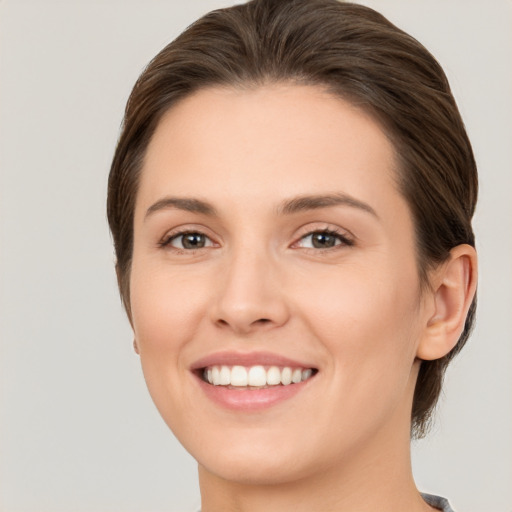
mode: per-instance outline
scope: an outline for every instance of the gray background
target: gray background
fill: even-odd
[[[125,102],[134,81],[149,59],[200,14],[232,1],[198,0],[184,2],[113,0],[108,1],[4,0],[0,2],[0,510],[6,512],[147,512],[195,510],[199,503],[195,465],[166,428],[149,398],[131,341],[131,333],[118,299],[113,269],[113,255],[104,212],[106,180]],[[481,267],[478,324],[472,340],[448,373],[447,383],[434,433],[414,446],[414,472],[420,489],[448,496],[460,512],[512,511],[512,188],[512,30],[512,3],[508,0],[484,3],[479,0],[431,0],[427,1],[369,0],[362,3],[375,7],[424,43],[445,67],[473,142],[481,177],[481,196],[475,223]]]

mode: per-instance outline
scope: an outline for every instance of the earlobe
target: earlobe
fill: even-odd
[[[136,338],[134,338],[133,343],[133,347],[136,354],[140,355],[140,353]]]
[[[418,346],[417,357],[423,360],[432,360],[441,358],[450,352],[456,345],[463,331],[467,314],[475,294],[477,281],[477,257],[474,247],[464,244],[451,249],[449,259],[439,267],[433,275],[432,284],[433,313],[427,317],[423,335]]]

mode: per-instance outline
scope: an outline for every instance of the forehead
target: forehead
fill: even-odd
[[[386,195],[396,196],[394,148],[379,124],[366,112],[318,87],[278,84],[248,89],[218,88],[203,89],[179,102],[164,115],[155,132],[146,152],[137,201],[137,207],[146,208],[163,194],[205,196],[228,205],[230,200],[243,194],[246,199],[277,201],[286,196],[308,193],[344,192],[367,202],[385,202]]]

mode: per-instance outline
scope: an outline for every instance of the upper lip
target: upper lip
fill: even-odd
[[[217,365],[217,366],[224,365],[229,366],[238,365],[247,367],[256,365],[301,368],[315,368],[314,366],[306,362],[293,359],[274,353],[262,351],[245,352],[231,351],[220,351],[203,357],[194,362],[191,366],[191,370],[196,370]]]

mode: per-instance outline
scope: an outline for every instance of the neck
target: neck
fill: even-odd
[[[292,507],[295,512],[310,512],[314,510],[349,512],[406,512],[422,512],[434,510],[422,500],[413,480],[410,459],[409,429],[404,432],[382,432],[363,449],[355,450],[353,455],[347,455],[343,462],[335,467],[325,468],[309,476],[298,480],[269,484],[256,484],[228,481],[210,472],[205,468],[199,465],[199,474],[202,502],[202,512],[261,512],[281,512]]]

